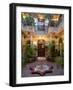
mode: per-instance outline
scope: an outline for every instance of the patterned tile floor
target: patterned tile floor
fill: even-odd
[[[38,74],[32,74],[30,68],[31,67],[33,66],[34,67],[37,65],[44,65],[53,66],[53,72],[51,73],[47,73],[43,76],[51,76],[64,75],[64,69],[60,67],[56,67],[58,66],[56,64],[52,62],[48,62],[47,60],[40,60],[38,61],[38,60],[32,63],[27,64],[26,66],[22,68],[21,76],[24,77],[32,77],[41,76]]]

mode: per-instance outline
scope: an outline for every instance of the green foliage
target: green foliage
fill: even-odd
[[[23,52],[22,59],[22,64],[23,66],[27,64],[28,63],[32,62],[34,55],[34,48],[27,44],[25,47],[24,54]]]
[[[58,40],[59,46],[60,56],[64,56],[64,48],[63,39],[61,38],[59,38],[59,42]]]
[[[33,25],[34,24],[34,20],[33,17],[29,16],[26,16],[25,21],[27,25]]]
[[[60,39],[59,42],[58,46],[56,46],[55,42],[50,42],[47,47],[48,49],[48,56],[53,57],[62,56],[63,58],[64,54],[64,47],[62,39]]]
[[[64,57],[56,57],[55,59],[55,63],[60,66],[63,67],[64,67]]]
[[[50,57],[55,57],[55,44],[56,43],[52,42],[48,44],[48,52]]]
[[[25,50],[25,53],[26,57],[31,58],[33,57],[34,51],[33,47],[29,46],[27,46]]]
[[[48,57],[51,58],[47,60],[53,61],[57,63],[57,65],[59,65],[63,67],[64,65],[64,47],[62,43],[61,44],[61,46],[60,47],[56,46],[57,45],[53,42],[49,43],[47,47],[48,47]],[[61,42],[61,40],[59,41]]]

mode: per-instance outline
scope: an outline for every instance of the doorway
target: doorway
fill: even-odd
[[[38,40],[37,44],[38,48],[38,57],[45,57],[45,40]]]

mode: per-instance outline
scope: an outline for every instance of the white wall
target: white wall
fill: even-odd
[[[33,87],[24,87],[26,88],[22,87],[16,88],[12,88],[8,86],[8,82],[9,78],[8,80],[9,74],[9,3],[15,2],[28,3],[35,3],[39,4],[38,3],[42,4],[46,4],[51,5],[49,4],[54,5],[52,4],[57,5],[67,5],[65,6],[69,5],[67,6],[73,5],[73,1],[72,3],[73,0],[0,0],[0,90],[13,90],[11,89],[21,90],[19,89],[25,90],[23,89],[30,90],[28,89],[32,90],[36,90],[34,89],[38,90],[36,89],[41,90],[64,90],[62,89],[66,90],[64,89],[68,90],[72,90],[73,86],[73,82],[72,84],[56,85],[52,85],[42,86],[35,87],[37,86]],[[72,37],[73,39],[73,36]],[[73,68],[73,65],[72,66]]]

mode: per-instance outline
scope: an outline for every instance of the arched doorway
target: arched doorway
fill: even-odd
[[[38,40],[37,44],[38,48],[38,57],[45,57],[45,40]]]

